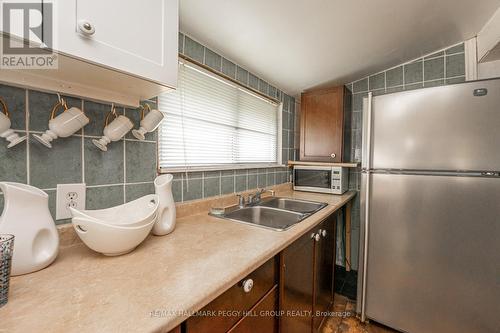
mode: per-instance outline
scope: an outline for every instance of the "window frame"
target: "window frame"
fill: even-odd
[[[234,85],[252,95],[256,95],[256,98],[261,98],[272,103],[276,103],[278,107],[278,117],[276,162],[264,163],[242,163],[222,164],[190,165],[171,167],[161,167],[159,154],[161,142],[159,132],[157,136],[157,156],[158,174],[185,172],[206,171],[231,170],[244,169],[254,169],[269,168],[286,167],[282,160],[282,155],[283,141],[282,143],[283,127],[282,121],[283,117],[283,102],[264,95],[260,92],[244,85],[237,81],[214,70],[209,67],[185,58],[180,58],[178,63],[183,63],[193,67],[198,70],[218,80],[224,81],[230,85]],[[164,121],[169,121],[166,117]]]

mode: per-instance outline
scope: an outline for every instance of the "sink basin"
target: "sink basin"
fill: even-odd
[[[225,214],[225,218],[237,221],[274,229],[275,230],[284,230],[304,219],[304,215],[300,213],[266,207],[258,206],[252,206],[248,207],[237,209],[229,213]]]
[[[305,214],[306,213],[313,213],[317,211],[326,206],[326,204],[324,203],[313,202],[309,201],[292,199],[279,197],[271,197],[269,198],[263,199],[261,203],[257,204],[259,206],[276,208]]]
[[[298,223],[326,206],[328,204],[309,201],[277,197],[271,197],[264,199],[258,203],[243,207],[234,206],[223,209],[213,209],[210,215],[234,221],[248,224],[267,228],[278,231],[283,231]]]

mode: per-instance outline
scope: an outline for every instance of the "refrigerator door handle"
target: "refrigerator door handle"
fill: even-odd
[[[363,323],[366,319],[366,294],[367,276],[368,254],[369,225],[370,198],[371,171],[367,171],[363,172],[362,192],[361,204],[362,210],[361,214],[362,218],[362,245],[362,259],[361,286],[361,294],[357,294],[362,298],[357,302],[361,301],[361,320]]]
[[[362,152],[361,167],[363,170],[367,170],[371,169],[371,140],[372,118],[372,92],[368,92],[368,97],[363,100],[363,114],[362,137]]]

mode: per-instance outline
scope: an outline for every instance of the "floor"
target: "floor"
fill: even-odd
[[[321,333],[398,333],[396,331],[373,322],[367,323],[369,324],[361,323],[356,317],[355,310],[356,302],[342,295],[336,294],[333,310],[337,315],[329,317],[323,325]]]

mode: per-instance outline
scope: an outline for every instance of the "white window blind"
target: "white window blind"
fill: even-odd
[[[277,163],[278,156],[281,109],[280,105],[250,92],[231,82],[190,64],[182,63],[179,67],[178,89],[161,95],[158,99],[159,109],[166,114],[160,128],[159,145],[159,162],[161,168],[209,166],[258,163]]]

